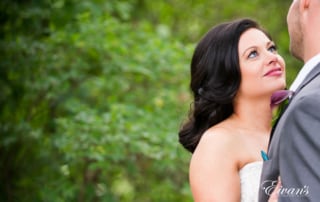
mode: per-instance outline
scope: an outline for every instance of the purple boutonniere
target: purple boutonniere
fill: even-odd
[[[289,90],[278,90],[280,91],[276,91],[272,94],[271,98],[271,102],[270,105],[272,109],[280,104],[284,101],[286,100],[293,95],[294,92]]]
[[[292,95],[293,97],[294,92],[289,90],[280,90],[275,92],[274,92],[271,97],[271,101],[270,106],[273,112],[273,116],[272,125],[274,125],[274,124],[284,109],[285,107],[288,103],[288,97],[289,99]],[[277,108],[277,110],[274,110],[274,108]]]

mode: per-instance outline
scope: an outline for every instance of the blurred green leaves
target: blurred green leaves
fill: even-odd
[[[186,200],[190,195],[182,192],[180,185],[187,184],[186,175],[186,159],[180,155],[187,155],[177,143],[178,124],[181,101],[187,101],[177,99],[177,93],[188,97],[185,81],[188,76],[188,65],[192,46],[185,45],[171,37],[169,27],[164,25],[154,26],[148,21],[130,23],[134,2],[88,2],[58,1],[51,3],[49,1],[37,6],[34,2],[7,4],[13,12],[5,16],[6,29],[0,33],[6,37],[1,42],[2,59],[1,64],[1,141],[1,170],[5,171],[1,174],[2,188],[2,200],[15,201],[159,201],[171,198],[175,200]],[[33,24],[34,34],[30,34],[29,21]],[[175,177],[177,169],[185,171]],[[158,190],[167,193],[162,196]],[[45,20],[45,24],[40,23]]]

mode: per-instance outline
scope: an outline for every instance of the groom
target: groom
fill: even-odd
[[[276,181],[279,175],[281,178],[282,186],[279,191],[278,202],[293,201],[320,201],[320,0],[293,0],[288,13],[287,18],[288,29],[290,37],[290,50],[293,56],[301,60],[305,63],[289,90],[295,91],[294,96],[290,99],[290,103],[282,115],[272,133],[268,153],[269,160],[264,162],[261,178],[259,201],[263,202],[267,201],[277,182]]]

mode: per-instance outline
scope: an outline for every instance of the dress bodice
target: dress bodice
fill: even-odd
[[[262,166],[263,162],[261,161],[255,161],[257,162],[252,162],[247,164],[243,167],[241,168],[239,172],[241,187],[241,202],[258,202],[258,193],[260,181],[260,177],[262,169]]]

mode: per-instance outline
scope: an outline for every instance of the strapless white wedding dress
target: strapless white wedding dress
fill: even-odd
[[[255,161],[257,162],[252,162],[247,164],[242,168],[240,169],[239,173],[240,177],[241,189],[241,202],[258,202],[258,193],[260,182],[260,177],[262,169],[262,166],[263,162],[261,161]]]

